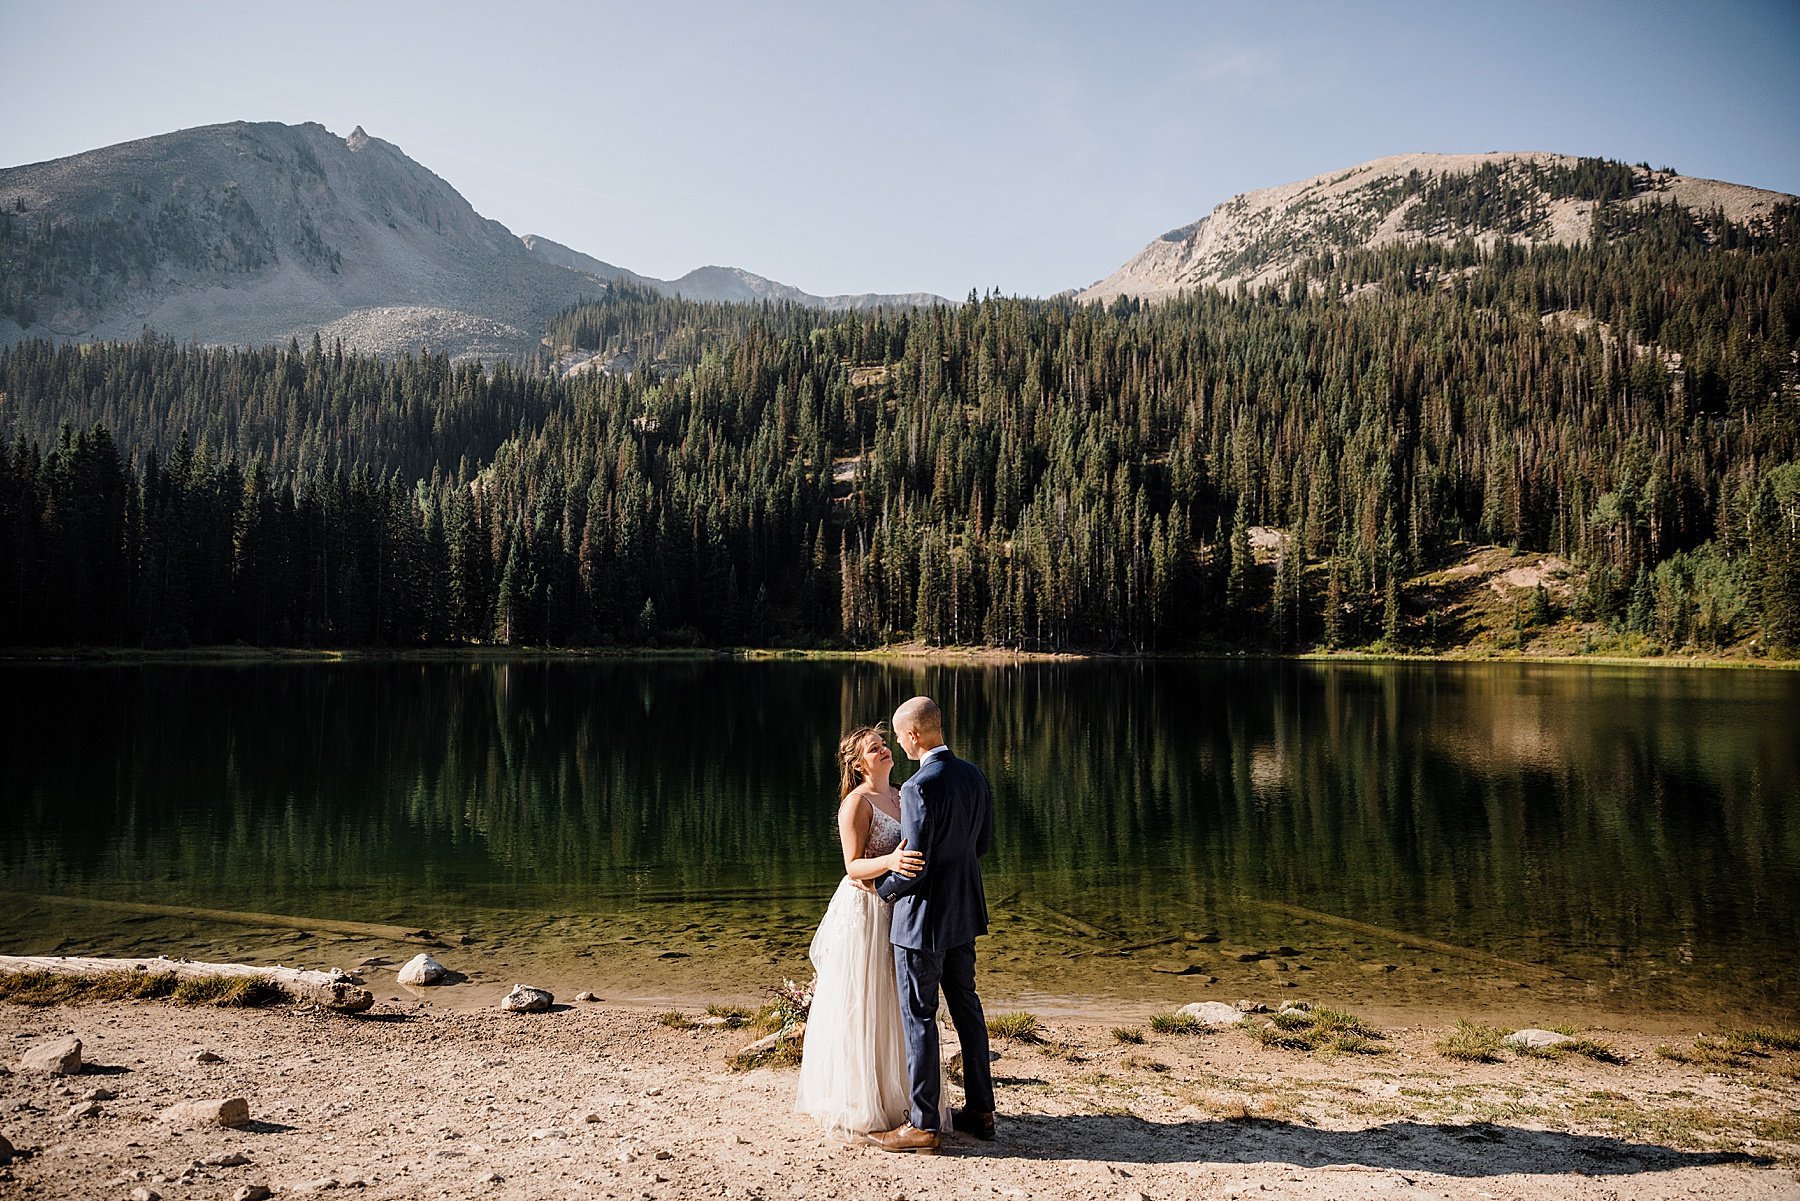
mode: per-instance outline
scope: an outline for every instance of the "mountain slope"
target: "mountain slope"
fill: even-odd
[[[621,277],[700,298],[776,298],[828,305],[840,298],[820,298],[732,269],[707,268],[673,283],[655,281],[541,239],[519,239],[500,223],[481,217],[449,183],[360,127],[343,139],[319,125],[240,122],[183,130],[48,162],[0,170],[0,344],[35,335],[80,340],[136,338],[144,328],[206,343],[259,344],[318,334],[382,355],[426,347],[460,358],[524,354],[537,347],[549,315]],[[937,298],[887,297],[885,303],[929,303]]]
[[[0,173],[0,208],[6,215],[0,252],[7,278],[0,297],[9,342],[24,333],[66,338],[132,338],[147,326],[176,337],[223,343],[262,343],[317,332],[383,354],[424,345],[462,355],[516,354],[531,347],[548,312],[596,289],[590,279],[532,258],[504,226],[481,217],[450,185],[390,144],[358,130],[341,139],[317,124],[238,123],[186,130]]]
[[[1674,202],[1698,211],[1722,210],[1727,218],[1742,223],[1766,218],[1775,205],[1795,199],[1784,194],[1599,160],[1541,153],[1494,153],[1470,155],[1410,154],[1385,157],[1344,170],[1232,197],[1200,220],[1164,234],[1112,274],[1076,294],[1080,301],[1109,300],[1121,295],[1160,300],[1185,289],[1260,285],[1278,279],[1308,256],[1408,241],[1472,239],[1485,244],[1504,236],[1526,243],[1575,242],[1591,236],[1597,208]]]

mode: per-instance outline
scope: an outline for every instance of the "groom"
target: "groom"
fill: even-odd
[[[935,1017],[940,987],[961,1044],[966,1107],[952,1113],[953,1128],[988,1141],[994,1137],[994,1100],[985,1017],[975,986],[975,937],[987,932],[987,912],[978,859],[987,852],[993,828],[989,784],[979,768],[954,756],[944,742],[942,712],[930,698],[920,696],[907,701],[893,715],[893,732],[907,755],[922,765],[901,789],[902,831],[908,847],[924,855],[924,869],[911,879],[892,872],[882,879],[876,891],[894,906],[891,929],[910,1081],[910,1122],[870,1137],[886,1151],[936,1152],[940,1145],[941,1074]]]

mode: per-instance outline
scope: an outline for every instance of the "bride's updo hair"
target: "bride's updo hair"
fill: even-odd
[[[879,736],[885,734],[885,723],[857,727],[843,736],[838,746],[838,760],[840,768],[840,801],[864,781],[865,775],[861,762],[863,745],[871,735]]]

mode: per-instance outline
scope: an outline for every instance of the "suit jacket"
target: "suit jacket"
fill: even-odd
[[[945,747],[928,752],[917,772],[901,787],[902,831],[909,849],[919,851],[925,858],[924,871],[910,879],[891,872],[876,886],[880,897],[894,903],[890,938],[894,945],[917,950],[942,951],[971,942],[988,929],[988,918],[979,860],[987,851],[992,837],[992,807],[988,780],[978,767],[956,757]]]

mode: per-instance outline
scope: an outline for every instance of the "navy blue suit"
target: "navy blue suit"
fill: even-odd
[[[987,910],[979,865],[992,837],[992,803],[987,779],[978,767],[954,756],[945,746],[925,753],[920,768],[901,788],[902,832],[908,847],[924,856],[925,868],[911,879],[892,872],[881,879],[876,891],[894,905],[891,932],[910,1074],[912,1125],[925,1131],[938,1129],[940,1112],[940,1065],[935,1017],[940,987],[961,1044],[967,1108],[976,1113],[993,1112],[994,1103],[985,1017],[975,987],[974,938],[987,932]]]

